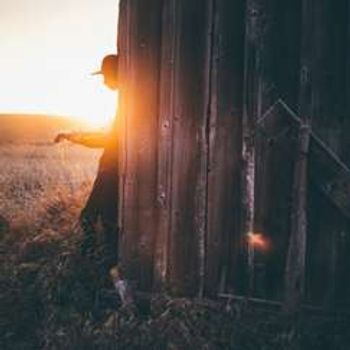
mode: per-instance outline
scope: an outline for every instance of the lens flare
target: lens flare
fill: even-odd
[[[252,246],[254,248],[261,250],[267,250],[269,247],[269,242],[267,238],[261,233],[253,233],[251,232],[247,234],[248,240],[248,244]]]

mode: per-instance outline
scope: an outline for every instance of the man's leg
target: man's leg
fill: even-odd
[[[92,255],[96,246],[96,226],[98,218],[96,212],[92,211],[91,212],[83,211],[80,217],[80,224],[83,230],[84,234],[84,238],[81,249],[83,255]]]
[[[104,265],[108,274],[109,269],[118,264],[118,244],[119,234],[118,236],[119,231],[116,223],[112,221],[108,218],[102,216],[101,218],[103,230],[103,239],[102,246],[104,258]]]

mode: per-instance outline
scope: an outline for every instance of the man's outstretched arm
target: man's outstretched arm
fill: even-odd
[[[56,136],[54,142],[57,143],[67,140],[73,143],[79,144],[87,147],[94,148],[101,148],[105,147],[107,138],[107,134],[100,132],[85,132],[77,133],[73,132],[75,133],[61,133]]]

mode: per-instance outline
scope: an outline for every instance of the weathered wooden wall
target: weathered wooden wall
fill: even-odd
[[[119,39],[118,48],[121,59],[121,79],[123,87],[121,91],[120,122],[121,133],[120,155],[122,175],[121,233],[121,251],[122,259],[129,275],[134,277],[139,283],[139,287],[143,289],[150,289],[152,284],[154,243],[157,230],[157,200],[158,114],[161,37],[161,7],[162,1],[158,0],[150,1],[120,1]]]
[[[282,2],[278,0],[121,0],[118,42],[122,74],[121,106],[119,120],[122,201],[121,210],[122,239],[121,244],[122,262],[130,279],[137,281],[139,289],[167,289],[178,294],[215,296],[220,292],[247,293],[266,298],[282,300],[286,292],[303,294],[312,302],[324,304],[336,298],[349,299],[339,285],[342,279],[346,292],[350,287],[350,261],[345,252],[350,247],[349,218],[346,199],[340,196],[340,190],[329,191],[327,186],[340,185],[350,194],[349,166],[350,96],[350,6],[348,0],[331,1],[289,0]],[[247,249],[246,235],[250,230],[263,233],[270,241],[270,251],[258,252]],[[321,285],[325,275],[329,286]],[[319,147],[317,136],[325,143]],[[285,288],[285,274],[290,277]]]

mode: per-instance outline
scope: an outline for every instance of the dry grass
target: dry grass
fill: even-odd
[[[5,343],[0,348],[22,349],[32,349],[37,343],[36,331],[38,316],[37,310],[42,304],[42,295],[36,290],[39,271],[46,271],[49,265],[59,256],[76,250],[80,237],[80,231],[77,222],[80,211],[90,191],[96,172],[100,151],[67,144],[36,144],[2,143],[0,147],[0,187],[1,283],[3,287],[0,294],[1,308],[5,313],[0,320],[1,341]]]
[[[26,223],[35,227],[42,224],[41,215],[51,206],[63,200],[68,201],[72,200],[72,205],[81,205],[89,191],[96,172],[99,155],[101,151],[87,149],[76,145],[64,144],[55,145],[51,144],[42,145],[24,144],[7,144],[0,146],[0,214],[10,221],[13,226],[20,226]]]

